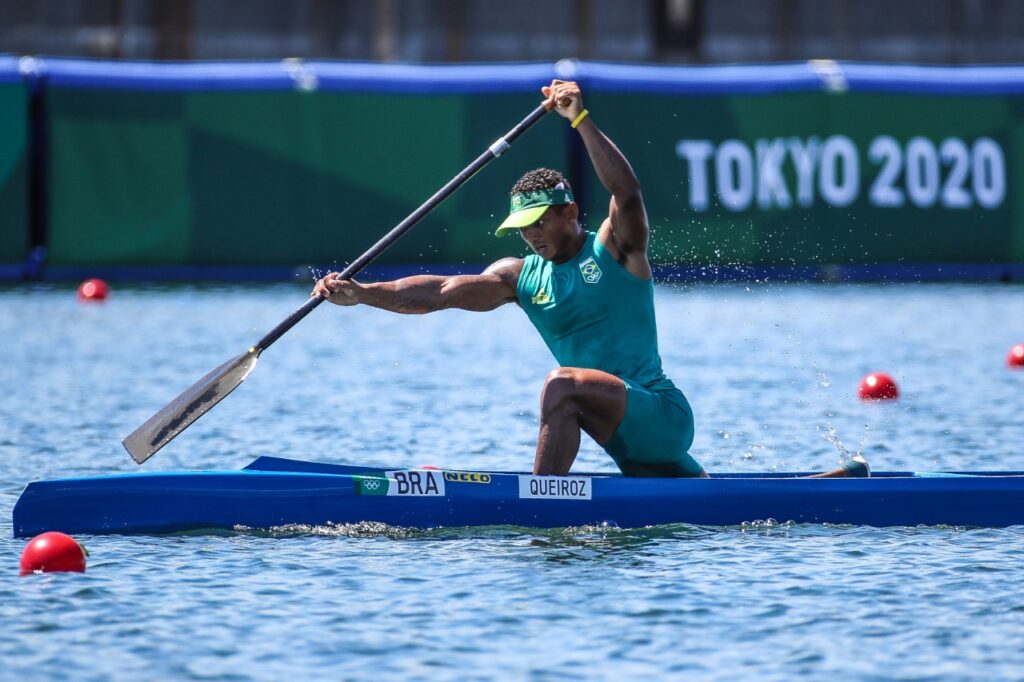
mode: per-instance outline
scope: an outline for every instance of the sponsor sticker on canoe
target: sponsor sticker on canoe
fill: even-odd
[[[444,471],[444,481],[462,483],[468,483],[489,484],[491,481],[491,474],[472,472],[458,472]]]
[[[383,477],[378,474],[352,477],[355,483],[355,494],[364,496],[445,496],[445,481],[440,471],[422,470],[405,470],[403,471],[387,471]]]
[[[586,477],[535,476],[527,475],[518,476],[519,484],[519,498],[524,499],[549,499],[588,500],[592,499],[591,479]]]

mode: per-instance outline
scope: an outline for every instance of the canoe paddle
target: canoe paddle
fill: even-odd
[[[224,363],[204,376],[121,441],[138,465],[144,462],[239,386],[253,370],[260,354],[326,299],[313,296],[244,353]],[[424,203],[340,273],[338,279],[351,279],[445,199],[492,160],[507,151],[513,141],[542,118],[550,110],[547,102],[540,105],[507,133],[492,144],[484,152]]]

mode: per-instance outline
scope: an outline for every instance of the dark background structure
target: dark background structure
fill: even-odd
[[[537,85],[556,77],[577,79],[642,178],[658,240],[652,246],[656,262],[689,278],[958,278],[1020,280],[1024,275],[1024,211],[1020,145],[1024,128],[1024,0],[0,0],[0,279],[79,279],[84,276],[169,279],[292,278],[300,265],[348,262],[379,236],[379,225],[394,225],[494,139],[495,132],[537,104]],[[423,227],[389,252],[379,265],[474,267],[508,254],[509,245],[490,237],[496,207],[526,161],[497,165],[425,219]],[[531,164],[568,169],[585,215],[601,215],[608,205],[577,138],[567,126],[542,126],[517,146],[517,155]]]
[[[1024,61],[1024,2],[1013,0],[518,0],[510,3],[493,0],[0,0],[0,52],[136,60],[193,60],[301,58],[415,62],[469,62],[579,59],[666,63],[715,63],[789,61],[819,58],[866,61],[932,63],[1003,63]]]

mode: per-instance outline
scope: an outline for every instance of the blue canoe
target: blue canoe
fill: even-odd
[[[401,527],[424,528],[499,525],[555,527],[613,524],[624,528],[679,523],[707,526],[730,526],[771,519],[780,522],[899,526],[932,525],[1005,527],[1024,523],[1024,472],[877,472],[870,478],[806,479],[800,473],[718,474],[709,479],[640,479],[597,474],[544,478],[521,473],[393,469],[325,464],[261,456],[241,471],[161,472],[75,478],[29,483],[12,512],[15,537],[28,537],[47,531],[86,534],[156,534],[200,530],[378,522]]]

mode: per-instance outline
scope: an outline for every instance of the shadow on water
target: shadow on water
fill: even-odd
[[[541,528],[505,525],[452,527],[426,529],[398,526],[371,521],[348,524],[290,524],[268,528],[237,526],[230,530],[217,528],[201,529],[171,533],[163,537],[240,536],[271,539],[315,537],[356,538],[430,542],[471,541],[524,541],[531,546],[549,548],[597,547],[632,549],[649,544],[670,541],[695,541],[735,536],[786,539],[800,537],[880,534],[898,536],[956,532],[995,532],[999,530],[946,525],[879,528],[863,526],[832,524],[805,524],[768,519],[747,522],[734,526],[703,526],[687,524],[668,524],[635,528],[621,528],[613,524],[588,525],[554,528]]]
[[[353,524],[326,524],[318,525],[290,524],[267,529],[260,529],[238,526],[231,531],[202,530],[178,535],[241,534],[248,536],[274,538],[312,536],[364,538],[383,538],[397,540],[434,541],[493,540],[526,540],[532,545],[545,547],[566,546],[588,546],[596,543],[631,547],[649,542],[669,539],[684,540],[709,536],[724,529],[677,524],[625,529],[612,525],[591,525],[545,529],[504,525],[423,529],[396,526],[374,522],[362,522]]]
[[[258,538],[283,538],[324,537],[375,539],[421,542],[461,542],[470,541],[511,543],[515,545],[545,549],[583,549],[613,552],[620,550],[634,551],[643,547],[675,542],[693,542],[721,539],[730,536],[789,538],[795,533],[802,535],[833,535],[844,532],[864,532],[868,530],[860,527],[813,524],[797,524],[769,519],[744,523],[738,526],[714,527],[685,524],[669,524],[636,528],[623,528],[610,524],[590,525],[554,528],[539,528],[503,525],[423,529],[396,526],[375,522],[311,525],[293,524],[264,529],[237,526],[231,531],[195,531],[184,535],[241,535]]]
[[[866,546],[896,550],[904,546],[945,545],[984,540],[986,535],[1000,530],[950,527],[912,527],[878,528],[846,525],[802,524],[765,520],[727,527],[715,527],[675,524],[626,529],[604,525],[594,525],[545,529],[511,526],[466,527],[419,529],[369,522],[355,524],[289,525],[268,529],[236,528],[232,531],[219,531],[217,535],[231,535],[256,539],[292,539],[298,541],[335,538],[372,542],[383,551],[392,543],[412,543],[428,557],[443,551],[450,555],[502,558],[505,566],[517,564],[574,565],[640,566],[652,561],[679,559],[723,561],[753,553],[802,560],[809,551],[840,552],[843,556],[864,555]],[[430,548],[432,542],[443,546]]]
[[[624,529],[609,525],[592,525],[546,529],[512,526],[464,527],[427,529],[404,528],[379,523],[365,522],[356,524],[302,525],[289,525],[266,530],[236,527],[236,533],[259,538],[296,538],[325,537],[410,542],[419,543],[443,543],[448,546],[504,557],[514,563],[542,561],[547,564],[564,564],[602,562],[637,561],[649,554],[679,543],[690,543],[713,537],[722,532],[722,528],[710,528],[679,524]]]

